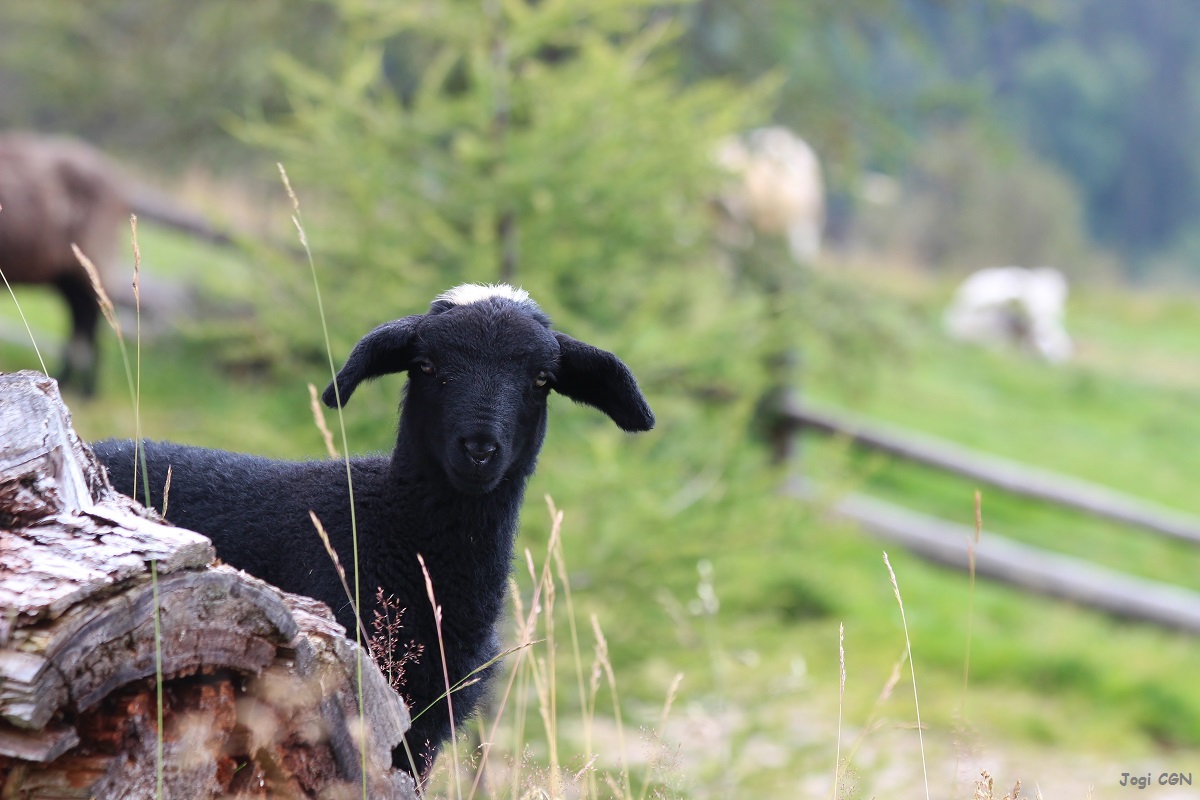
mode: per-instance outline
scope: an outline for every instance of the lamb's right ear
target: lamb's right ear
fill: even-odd
[[[407,371],[415,354],[413,346],[414,334],[417,322],[423,317],[416,315],[383,324],[370,332],[355,345],[345,364],[336,376],[336,392],[334,382],[329,383],[322,396],[323,402],[331,408],[344,405],[360,383],[383,375]]]

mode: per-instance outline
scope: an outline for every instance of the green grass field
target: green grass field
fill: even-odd
[[[594,413],[557,398],[539,470],[528,491],[520,544],[541,564],[550,525],[542,497],[549,494],[565,513],[564,548],[585,655],[591,661],[590,615],[595,615],[608,640],[629,735],[629,761],[639,763],[652,752],[664,796],[829,796],[835,761],[839,684],[838,627],[844,622],[847,676],[842,757],[872,718],[878,722],[849,763],[854,785],[844,795],[919,796],[922,777],[909,672],[870,715],[905,645],[899,611],[877,541],[777,492],[781,477],[750,432],[757,385],[735,354],[704,357],[740,319],[723,317],[717,285],[688,322],[689,340],[643,314],[625,331],[586,332],[590,341],[620,353],[639,375],[661,422],[653,434],[628,438]],[[858,268],[845,274],[878,302],[902,341],[894,354],[847,366],[816,347],[802,385],[811,399],[1024,462],[1086,478],[1171,507],[1200,514],[1200,496],[1190,485],[1199,474],[1200,321],[1193,296],[1095,288],[1075,292],[1067,321],[1079,345],[1078,361],[1057,369],[1023,357],[949,344],[938,334],[937,315],[950,287],[910,273]],[[892,546],[889,552],[905,602],[934,794],[970,798],[972,789],[953,773],[971,750],[988,760],[999,782],[1017,778],[1051,787],[1067,757],[1121,768],[1093,778],[1098,798],[1114,787],[1121,771],[1163,756],[1200,765],[1200,687],[1188,678],[1200,659],[1200,641],[979,581],[972,592],[966,575],[931,566]],[[145,435],[284,457],[320,457],[324,450],[310,412],[307,384],[325,385],[329,369],[318,360],[298,358],[258,367],[252,322],[226,326],[193,324],[143,346],[141,427]],[[1200,552],[1155,536],[984,490],[985,529],[1136,573],[1199,589]],[[810,440],[795,468],[833,488],[862,491],[970,526],[975,485],[851,450],[836,441]],[[179,275],[202,274],[205,287],[228,296],[256,295],[254,272],[234,258],[193,250],[186,242],[145,230],[140,246],[149,268]],[[116,341],[106,335],[101,395],[92,403],[67,395],[83,438],[132,435],[134,417]],[[401,378],[392,377],[362,388],[345,412],[353,451],[390,449]],[[19,294],[49,362],[65,321],[54,297],[23,289]],[[653,727],[675,673],[684,673],[662,747],[648,747],[638,729]],[[576,693],[562,691],[561,751],[581,753]],[[594,733],[600,764],[614,765],[620,756],[604,700],[598,706]],[[7,335],[0,349],[3,369],[37,368],[34,352]],[[377,320],[329,320],[339,340],[350,341]],[[574,686],[570,647],[558,647],[562,683]],[[8,334],[20,329],[10,298],[2,299],[0,315]],[[1061,785],[1085,797],[1087,767]],[[526,597],[532,581],[521,563],[515,573]],[[529,753],[536,760],[546,750],[532,734]],[[582,766],[583,755],[563,756],[564,765]],[[336,281],[322,275],[325,292],[336,292]],[[970,680],[963,690],[969,633]],[[269,352],[287,352],[287,343],[271,342]]]

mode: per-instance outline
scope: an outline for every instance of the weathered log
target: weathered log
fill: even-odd
[[[364,651],[348,638],[323,604],[284,593],[244,573],[214,563],[212,545],[201,535],[166,525],[112,489],[97,462],[75,434],[54,382],[37,373],[0,374],[0,798],[71,798],[362,797],[414,798],[412,780],[392,766],[392,752],[409,726],[408,711]]]

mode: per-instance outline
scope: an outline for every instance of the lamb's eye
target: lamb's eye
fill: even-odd
[[[422,372],[427,375],[432,375],[436,374],[436,368],[432,361],[426,359],[422,359],[417,362]]]
[[[541,388],[546,386],[550,378],[549,373],[543,370],[538,373],[534,381],[534,387]]]

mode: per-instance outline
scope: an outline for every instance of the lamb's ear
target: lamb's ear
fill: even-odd
[[[333,381],[328,385],[322,396],[323,402],[330,407],[337,407],[339,399],[343,406],[360,383],[383,375],[407,371],[414,356],[413,340],[416,324],[422,317],[418,315],[404,318],[383,324],[370,332],[355,345],[345,364],[336,376],[336,392]]]
[[[655,424],[654,416],[629,369],[615,355],[574,339],[560,332],[554,332],[560,347],[560,359],[555,378],[554,389],[577,402],[590,405],[604,412],[621,428],[630,432],[651,430]]]

